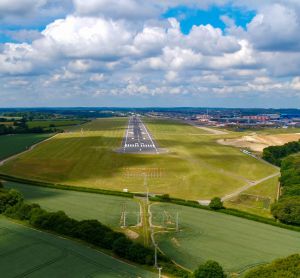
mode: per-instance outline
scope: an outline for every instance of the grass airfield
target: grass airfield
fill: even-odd
[[[39,277],[64,277],[81,278],[85,277],[104,278],[113,278],[122,277],[126,278],[139,277],[148,278],[157,277],[157,275],[121,261],[79,243],[32,229],[26,227],[7,220],[3,217],[0,217],[0,261],[1,277],[28,277],[32,278]]]
[[[69,128],[67,133],[57,135],[52,139],[38,146],[30,152],[21,155],[17,158],[0,167],[0,173],[31,179],[86,187],[119,190],[126,188],[133,192],[145,192],[144,179],[146,174],[150,192],[163,194],[167,193],[174,197],[196,200],[201,199],[209,199],[216,196],[223,196],[236,190],[251,181],[256,181],[278,171],[272,167],[244,154],[239,150],[233,147],[221,145],[215,142],[220,137],[237,135],[232,134],[226,135],[213,135],[205,131],[186,124],[168,120],[144,119],[145,123],[160,147],[168,149],[167,153],[159,155],[144,155],[122,154],[114,152],[120,146],[127,127],[127,118],[109,118],[96,120],[83,125]]]
[[[300,233],[283,229],[269,225],[255,222],[232,216],[199,209],[175,205],[159,203],[151,205],[151,210],[153,217],[153,224],[157,227],[167,227],[175,229],[175,214],[179,212],[179,232],[174,231],[161,233],[156,233],[155,237],[161,250],[168,256],[184,267],[191,269],[195,269],[199,264],[209,259],[218,261],[227,271],[232,274],[242,272],[247,269],[256,265],[266,263],[278,258],[293,254],[299,252]]]

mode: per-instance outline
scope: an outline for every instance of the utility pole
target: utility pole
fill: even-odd
[[[176,218],[176,230],[178,233],[179,229],[179,214],[177,211]]]
[[[158,267],[159,275],[158,277],[161,278],[161,275],[162,267]]]
[[[140,221],[140,212],[137,212],[137,225],[139,225]]]
[[[155,260],[154,267],[157,268],[158,268],[157,257],[157,245],[155,242]]]
[[[125,210],[123,213],[123,227],[126,227],[126,216],[127,212]]]
[[[145,172],[144,174],[144,186],[146,189],[146,199],[148,205],[149,203],[149,190],[147,182],[147,176]]]

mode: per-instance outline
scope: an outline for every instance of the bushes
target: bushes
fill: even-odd
[[[289,224],[299,225],[300,227],[300,198],[298,197],[288,197],[282,199],[278,202],[272,205],[271,211],[274,217],[284,223]]]
[[[209,205],[210,208],[214,210],[218,210],[223,208],[223,204],[220,198],[218,197],[216,197],[212,199]]]
[[[9,190],[9,191],[2,189],[0,189],[0,213],[2,213],[8,208],[15,205],[16,204],[23,200],[23,198],[21,194],[17,191],[13,189]]]
[[[30,219],[32,215],[31,214],[34,209],[40,210],[40,206],[37,204],[27,204],[23,202],[18,202],[17,204],[11,207],[8,207],[5,211],[5,215],[12,218],[17,219],[24,220],[28,220]]]
[[[253,269],[246,273],[245,278],[266,278],[264,277],[280,278],[284,277],[285,278],[295,278],[300,277],[300,257],[299,253],[294,255],[288,256],[287,258],[281,259],[275,261],[270,264],[264,266],[260,266]]]
[[[217,262],[210,260],[205,263],[199,266],[195,271],[193,274],[193,277],[198,278],[226,278],[226,276],[222,268]]]
[[[154,263],[154,253],[152,249],[144,247],[144,246],[138,243],[133,243],[132,241],[125,237],[121,237],[114,241],[112,248],[114,252],[115,253],[121,257],[137,262],[137,263],[151,265]]]

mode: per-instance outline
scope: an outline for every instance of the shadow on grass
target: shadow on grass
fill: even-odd
[[[64,195],[68,193],[62,190],[48,188],[35,186],[29,185],[24,183],[24,184],[12,182],[5,182],[5,188],[10,189],[15,189],[21,192],[25,199],[31,202],[35,202],[35,200],[38,200],[42,198],[48,199],[49,198],[54,198],[58,196],[59,195]]]

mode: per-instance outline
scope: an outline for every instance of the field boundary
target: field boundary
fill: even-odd
[[[218,210],[213,210],[206,206],[199,204],[197,201],[187,200],[176,198],[170,198],[164,199],[159,196],[154,197],[150,197],[150,201],[154,201],[164,203],[169,203],[178,205],[191,207],[201,209],[208,210],[213,212],[226,214],[266,224],[286,229],[295,231],[300,232],[300,226],[293,226],[278,222],[274,219],[272,219],[238,210],[230,208],[226,208]],[[31,185],[36,186],[51,188],[65,190],[75,191],[91,193],[106,195],[118,196],[128,198],[134,198],[134,196],[139,195],[134,193],[118,191],[100,189],[96,189],[83,187],[78,187],[69,185],[55,184],[25,179],[6,175],[0,173],[0,179],[14,182],[23,183]]]
[[[57,135],[61,133],[54,133],[56,134],[52,134],[52,136],[49,137],[32,145],[27,149],[23,151],[8,157],[3,159],[4,160],[0,160],[0,166],[2,166],[7,162],[18,157],[19,156],[23,154],[31,151],[36,147],[41,144],[50,140],[57,136]],[[51,135],[51,133],[49,134]]]
[[[278,222],[274,219],[268,218],[261,216],[242,211],[235,209],[229,208],[225,208],[217,210],[214,210],[206,206],[200,204],[196,201],[179,199],[180,198],[169,198],[165,200],[160,197],[151,197],[150,200],[162,203],[167,203],[184,206],[200,209],[211,211],[217,213],[221,213],[226,214],[237,217],[246,219],[248,220],[257,222],[274,226],[294,231],[300,232],[300,226],[295,226],[289,225],[279,222]]]
[[[164,199],[161,197],[157,196],[155,197],[150,197],[150,200],[163,203],[168,203],[200,209],[208,210],[213,212],[226,214],[242,218],[249,220],[282,228],[294,231],[300,232],[300,227],[296,226],[293,226],[278,222],[274,219],[272,219],[238,210],[230,208],[226,208],[218,210],[213,210],[206,206],[200,204],[196,201],[179,199],[180,198],[172,198]],[[23,183],[31,185],[57,189],[75,191],[91,193],[106,195],[118,196],[128,198],[133,198],[138,194],[127,192],[115,191],[109,190],[88,188],[82,187],[78,187],[67,185],[46,183],[37,181],[29,180],[11,176],[0,174],[0,179],[14,182]]]
[[[57,184],[39,181],[26,179],[13,176],[5,175],[0,173],[0,179],[3,179],[4,181],[8,181],[26,184],[34,186],[46,187],[49,188],[65,190],[84,192],[91,193],[106,195],[120,196],[123,197],[129,198],[133,198],[135,194],[134,193],[118,191],[91,188],[74,186],[61,184]]]

